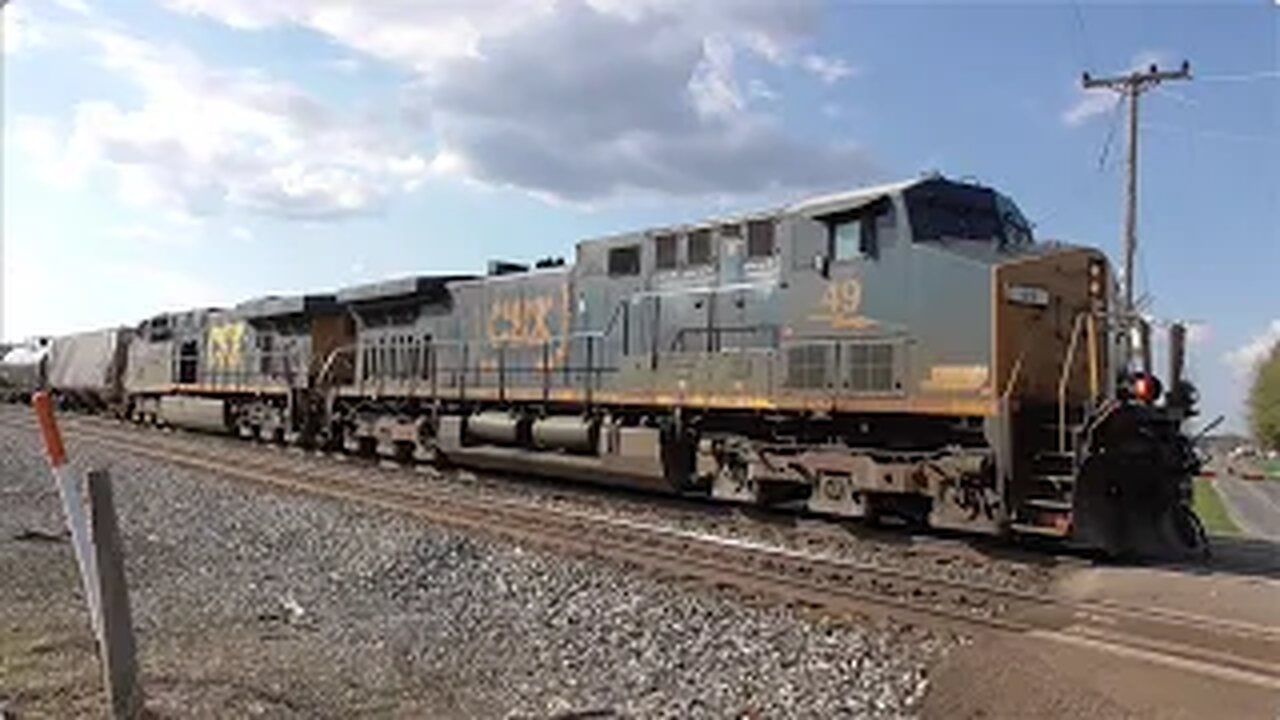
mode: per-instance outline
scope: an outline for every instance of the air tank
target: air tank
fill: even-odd
[[[466,434],[468,441],[473,443],[516,446],[521,445],[521,425],[525,423],[520,417],[505,412],[493,411],[488,411],[475,414],[469,417],[466,424]]]
[[[165,396],[159,399],[159,419],[171,426],[223,433],[228,431],[229,425],[227,421],[226,404],[222,400],[206,398],[179,396]]]
[[[531,432],[533,443],[537,448],[547,450],[564,450],[570,452],[584,454],[595,454],[598,446],[599,424],[597,420],[576,416],[552,416],[533,421]]]

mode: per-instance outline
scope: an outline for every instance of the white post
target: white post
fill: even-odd
[[[43,439],[49,464],[58,489],[80,573],[95,637],[102,640],[102,630],[100,620],[101,601],[95,555],[90,534],[82,486],[77,477],[66,468],[66,453],[61,434],[55,419],[50,398],[46,392],[41,391],[34,395],[32,401]]]

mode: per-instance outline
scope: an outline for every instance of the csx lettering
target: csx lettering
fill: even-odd
[[[556,304],[552,296],[541,296],[527,299],[519,298],[495,301],[491,306],[488,325],[488,338],[491,343],[501,343],[517,345],[536,345],[550,342],[553,338],[550,328],[549,317]]]
[[[210,355],[210,364],[213,369],[229,370],[238,369],[241,363],[241,349],[245,328],[244,323],[232,323],[210,328],[209,333]]]

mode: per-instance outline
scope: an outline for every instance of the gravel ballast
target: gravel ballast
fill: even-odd
[[[933,631],[885,623],[868,626],[822,618],[786,608],[756,606],[730,593],[672,583],[616,564],[560,556],[443,531],[403,517],[332,501],[277,493],[145,460],[115,456],[99,445],[70,443],[75,467],[111,466],[128,556],[128,571],[149,706],[163,716],[269,716],[542,717],[588,713],[635,717],[757,717],[911,716],[927,688],[927,672],[958,640]],[[60,509],[33,430],[12,427],[19,412],[0,412],[0,625],[0,704],[23,716],[89,715],[101,712],[92,642],[83,614],[70,547],[61,537]]]

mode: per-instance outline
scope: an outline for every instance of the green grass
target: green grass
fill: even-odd
[[[1193,482],[1193,504],[1195,510],[1206,530],[1210,535],[1235,535],[1240,533],[1239,529],[1229,515],[1213,482],[1198,479]]]
[[[1261,468],[1263,473],[1274,479],[1280,479],[1280,460],[1266,460],[1261,462]]]

